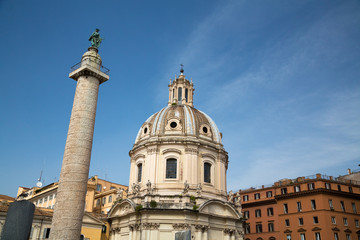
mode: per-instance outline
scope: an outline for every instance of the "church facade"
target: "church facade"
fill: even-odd
[[[191,238],[199,240],[243,239],[242,215],[240,202],[234,202],[233,195],[227,195],[226,182],[226,173],[228,166],[228,155],[223,146],[221,140],[222,136],[215,123],[210,117],[193,106],[193,98],[194,90],[193,83],[186,79],[182,69],[180,75],[169,83],[169,98],[168,105],[148,118],[141,127],[137,135],[134,146],[129,153],[131,161],[128,198],[117,202],[108,213],[108,219],[111,225],[110,240],[139,240],[174,239],[177,232],[185,231],[186,234],[191,234]]]

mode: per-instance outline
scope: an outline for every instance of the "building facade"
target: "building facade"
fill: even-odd
[[[85,207],[86,212],[107,214],[110,209],[115,201],[121,199],[125,199],[127,196],[128,186],[104,180],[99,178],[96,174],[88,179]],[[57,195],[58,182],[55,182],[41,188],[37,187],[29,188],[19,187],[17,197],[23,194],[27,196],[19,198],[27,200],[34,203],[36,207],[54,209]]]
[[[130,188],[128,198],[114,205],[107,216],[111,223],[110,240],[146,240],[175,239],[175,234],[180,231],[186,231],[194,239],[202,240],[213,239],[242,239],[243,232],[240,205],[228,200],[226,186],[226,173],[228,166],[228,155],[221,142],[222,136],[213,120],[209,116],[193,107],[193,96],[194,92],[193,83],[186,79],[181,69],[181,75],[169,84],[169,98],[168,105],[148,118],[141,127],[138,133],[133,147],[129,154],[131,163],[129,184]]]
[[[277,239],[296,240],[304,240],[308,239],[321,240],[356,240],[360,239],[360,228],[359,224],[360,218],[360,182],[352,180],[335,178],[319,174],[295,179],[284,179],[275,183],[270,186],[263,186],[258,189],[253,188],[239,191],[237,197],[241,197],[244,217],[246,220],[245,227],[245,240],[273,240]]]

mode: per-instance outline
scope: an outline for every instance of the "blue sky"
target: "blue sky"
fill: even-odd
[[[78,62],[89,45],[88,38],[97,27],[105,40],[100,48],[104,66],[111,69],[110,80],[100,86],[90,173],[123,184],[128,184],[129,170],[129,151],[132,147],[138,130],[144,121],[167,104],[169,79],[179,72],[180,63],[185,65],[185,75],[192,78],[195,85],[194,106],[212,117],[223,134],[223,145],[229,153],[228,190],[268,184],[283,178],[292,178],[319,173],[336,176],[346,174],[346,168],[357,169],[360,159],[360,1],[279,1],[208,1],[105,1],[17,1],[1,0],[0,5],[1,48],[0,67],[1,76],[0,99],[1,114],[0,123],[0,194],[15,196],[18,186],[34,187],[42,169],[45,185],[58,180],[64,149],[75,89],[75,81],[68,78],[70,67]]]

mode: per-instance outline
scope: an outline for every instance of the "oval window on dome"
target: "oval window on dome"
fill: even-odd
[[[171,128],[176,128],[177,127],[177,123],[175,122],[171,122],[170,125]]]
[[[204,133],[208,133],[208,128],[207,127],[203,127],[202,129]]]
[[[146,134],[148,132],[148,128],[146,126],[144,129],[144,134]]]

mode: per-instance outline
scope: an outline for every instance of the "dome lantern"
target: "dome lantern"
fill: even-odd
[[[169,100],[168,105],[185,105],[193,107],[193,96],[194,90],[193,83],[186,79],[184,73],[183,65],[181,63],[180,77],[179,75],[177,79],[176,76],[172,83],[170,78],[169,91]]]

